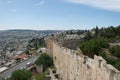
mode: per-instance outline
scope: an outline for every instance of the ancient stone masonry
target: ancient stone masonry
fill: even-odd
[[[57,70],[57,72],[60,76],[60,80],[120,80],[120,72],[111,65],[106,63],[106,61],[100,56],[96,56],[95,54],[93,59],[86,56],[82,54],[81,54],[80,50],[78,53],[78,51],[66,48],[59,44],[58,42],[51,38],[49,38],[46,43],[47,43],[47,52],[49,55],[53,57],[54,64]]]
[[[50,53],[48,55],[52,57],[53,55],[53,39],[51,38],[47,39],[46,41],[47,53]]]

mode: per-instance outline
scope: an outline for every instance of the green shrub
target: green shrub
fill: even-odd
[[[45,80],[45,73],[41,73],[41,74],[37,76],[35,80]]]
[[[44,70],[51,66],[53,65],[53,60],[50,56],[45,53],[41,54],[41,55],[35,62],[36,65],[43,65],[43,71],[46,71]]]
[[[119,71],[120,69],[120,59],[118,59],[115,61],[115,65],[114,65]]]
[[[109,50],[113,56],[119,57],[120,59],[120,46],[112,46],[114,47],[110,47]]]
[[[94,38],[96,39],[91,39],[85,42],[83,42],[80,46],[81,51],[82,50],[84,54],[90,57],[93,57],[95,53],[97,55],[98,55],[100,50],[102,49],[100,48],[107,48],[108,46],[108,39],[98,38]]]
[[[22,69],[18,69],[18,70],[13,71],[10,79],[13,80],[27,80],[31,79],[32,75],[32,73],[31,72],[24,69],[20,70]]]

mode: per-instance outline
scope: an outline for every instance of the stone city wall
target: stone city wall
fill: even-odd
[[[82,52],[78,52],[74,50],[63,47],[55,41],[52,39],[48,39],[47,42],[47,53],[51,56],[53,57],[54,64],[57,70],[57,72],[60,76],[60,80],[120,80],[120,72],[111,65],[106,63],[106,61],[100,56],[96,56],[95,54],[94,59],[88,57],[82,54],[80,53]]]

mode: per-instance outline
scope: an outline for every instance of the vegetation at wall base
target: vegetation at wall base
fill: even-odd
[[[47,74],[44,73],[42,73],[38,75],[35,79],[36,80],[45,80],[45,75]]]
[[[39,66],[42,65],[43,67],[43,71],[45,71],[48,67],[53,66],[53,60],[50,56],[45,53],[41,54],[41,55],[35,62],[35,64]]]
[[[32,76],[32,73],[30,71],[23,69],[19,69],[14,71],[13,71],[11,76],[9,80],[30,80]]]

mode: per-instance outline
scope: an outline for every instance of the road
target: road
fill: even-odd
[[[40,56],[35,56],[31,58],[26,60],[27,61],[22,62],[15,66],[10,68],[7,70],[1,73],[0,72],[0,77],[5,78],[6,78],[10,77],[12,72],[15,70],[23,68],[26,68],[26,64],[29,62],[33,62]]]

